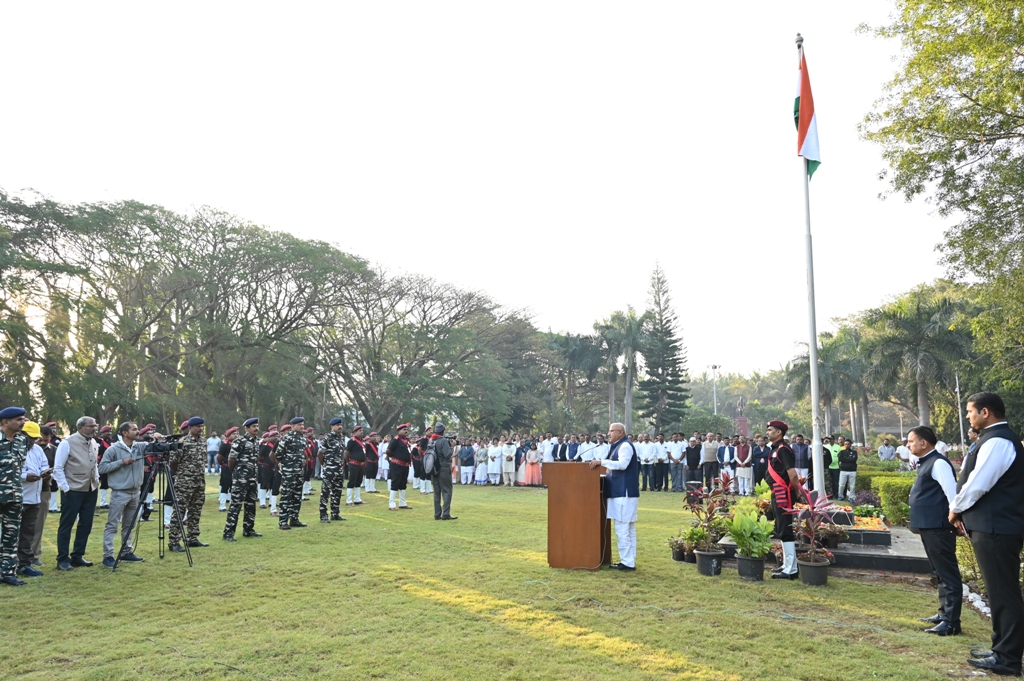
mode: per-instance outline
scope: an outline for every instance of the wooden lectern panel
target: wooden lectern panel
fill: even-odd
[[[548,563],[554,568],[597,570],[603,565],[611,562],[610,528],[603,499],[603,468],[590,469],[589,464],[572,462],[548,462],[543,464],[542,471],[543,482],[548,487]]]

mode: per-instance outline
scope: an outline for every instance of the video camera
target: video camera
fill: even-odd
[[[152,442],[148,443],[145,452],[146,455],[153,455],[162,456],[173,451],[177,451],[181,448],[181,444],[179,440],[184,436],[184,433],[164,436],[166,441],[164,442]]]

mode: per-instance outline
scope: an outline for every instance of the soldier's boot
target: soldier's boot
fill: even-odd
[[[247,530],[243,532],[243,536],[250,538],[262,537],[262,534],[253,530]]]
[[[320,515],[320,522],[326,524],[330,524],[331,520],[328,516],[324,515]]]
[[[305,523],[303,523],[297,519],[293,519],[288,523],[292,527],[305,527],[308,525]]]
[[[229,542],[235,542],[237,541],[234,535],[229,535],[225,534],[223,537],[223,540]]]
[[[345,521],[346,519],[341,516],[337,513],[333,513],[330,519],[330,520],[335,521]]]

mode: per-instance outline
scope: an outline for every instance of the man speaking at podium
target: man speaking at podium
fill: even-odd
[[[607,470],[606,483],[607,518],[613,520],[615,529],[620,561],[610,566],[613,570],[635,571],[636,545],[636,524],[638,512],[639,486],[639,464],[634,445],[625,438],[625,426],[620,423],[612,423],[609,428],[608,438],[610,443],[608,458],[604,460],[592,460],[589,465],[591,469],[602,466]]]

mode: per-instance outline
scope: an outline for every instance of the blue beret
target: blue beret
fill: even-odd
[[[342,423],[343,422],[341,418],[334,418],[329,421],[329,426],[337,425]]]
[[[0,411],[0,420],[17,418],[26,414],[26,410],[19,407],[7,407]]]
[[[205,424],[205,420],[200,417],[191,417],[187,423],[189,427],[201,425]]]
[[[259,422],[259,418],[251,418],[243,422],[243,427],[248,427],[252,425],[260,423]]]
[[[290,424],[295,425],[302,423],[304,423],[305,418],[301,417],[296,417],[292,419],[291,418]]]

